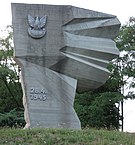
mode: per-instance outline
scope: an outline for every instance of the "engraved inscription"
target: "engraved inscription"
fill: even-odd
[[[47,92],[43,89],[35,88],[31,87],[33,88],[30,88],[30,99],[32,100],[36,100],[45,101],[47,96]]]

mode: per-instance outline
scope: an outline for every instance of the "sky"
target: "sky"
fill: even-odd
[[[129,17],[133,16],[134,13],[135,15],[135,8],[134,10],[135,5],[133,4],[135,4],[134,0],[4,0],[0,2],[0,20],[1,18],[0,26],[4,26],[8,24],[11,24],[11,18],[12,20],[11,13],[11,2],[14,3],[33,3],[48,4],[65,5],[71,5],[80,7],[88,9],[93,10],[110,14],[116,15],[122,24],[124,24],[127,20],[128,22]]]
[[[11,10],[11,3],[26,3],[41,4],[45,4],[64,5],[71,5],[75,6],[92,10],[110,14],[115,15],[117,16],[120,21],[122,25],[126,23],[132,15],[133,16],[135,17],[135,0],[2,0],[0,3],[0,29],[2,29],[8,25],[11,25],[12,21]],[[133,132],[135,132],[135,101],[131,100],[124,102],[124,131]]]

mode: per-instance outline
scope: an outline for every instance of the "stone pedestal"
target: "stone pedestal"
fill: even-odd
[[[80,122],[75,112],[73,107],[74,103],[74,99],[76,90],[77,80],[58,73],[51,70],[35,64],[29,63],[23,60],[19,59],[18,60],[23,64],[22,75],[22,82],[24,82],[25,90],[24,100],[26,100],[24,104],[26,112],[25,114],[26,118],[27,126],[35,127],[62,128],[71,128],[80,129],[81,127]]]

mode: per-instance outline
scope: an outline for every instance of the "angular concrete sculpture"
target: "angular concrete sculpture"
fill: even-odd
[[[119,32],[120,23],[116,17],[116,16],[70,6],[47,5],[25,4],[20,4],[12,3],[12,13],[15,51],[15,61],[21,66],[22,72],[23,101],[25,109],[26,128],[30,127],[49,127],[54,128],[56,127],[81,129],[81,125],[73,107],[76,90],[81,91],[91,90],[101,86],[108,79],[109,73],[106,68],[109,61],[116,57],[119,53],[113,40]]]

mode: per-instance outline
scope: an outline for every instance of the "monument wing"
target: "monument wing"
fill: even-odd
[[[34,28],[35,20],[33,16],[32,18],[32,16],[28,14],[28,22],[31,27]]]
[[[48,17],[44,16],[40,18],[40,27],[43,28],[45,26],[47,18]]]
[[[120,23],[116,16],[111,15],[93,11],[80,8],[72,7],[70,7],[72,14],[71,18],[64,23],[62,27],[62,30],[64,38],[64,45],[60,50],[61,53],[66,57],[51,67],[54,70],[61,73],[66,75],[77,79],[78,81],[78,85],[77,89],[78,91],[82,91],[94,89],[99,87],[104,84],[110,74],[107,68],[108,63],[119,55],[119,52],[114,41],[113,40],[117,35],[119,30],[120,24]]]

